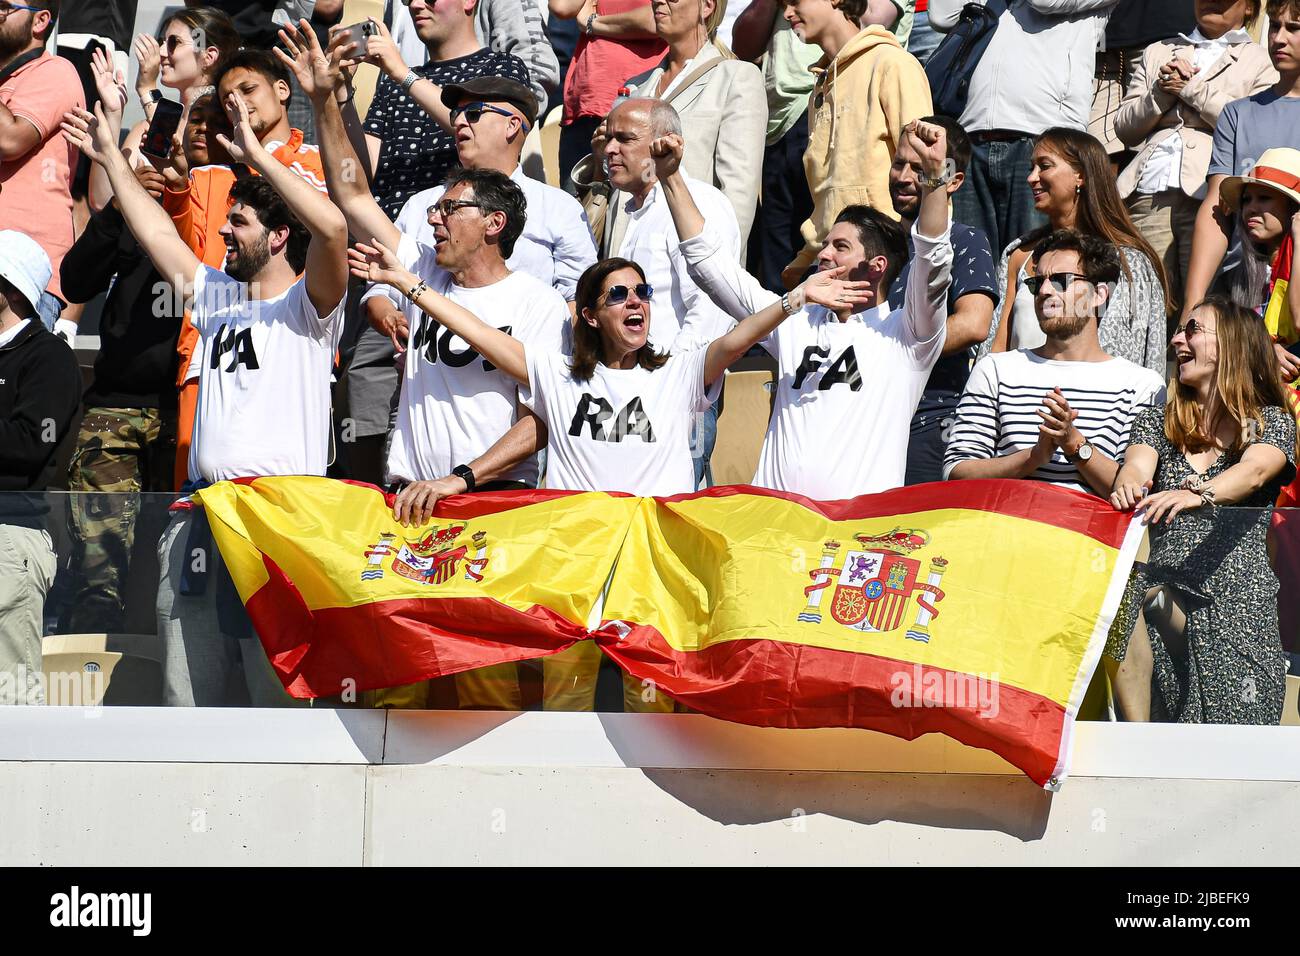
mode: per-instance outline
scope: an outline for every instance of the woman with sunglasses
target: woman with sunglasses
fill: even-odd
[[[438,293],[401,266],[394,253],[377,242],[373,247],[359,243],[350,253],[353,274],[368,281],[388,284],[525,388],[522,399],[548,427],[547,488],[667,496],[696,490],[689,437],[694,414],[727,367],[806,302],[839,309],[857,303],[868,284],[839,280],[842,269],[818,273],[781,301],[741,321],[730,331],[698,350],[669,354],[656,351],[648,341],[654,292],[639,265],[626,259],[606,259],[588,268],[578,282],[572,357],[540,351],[492,327]]]
[[[1177,366],[1166,408],[1143,411],[1136,419],[1111,500],[1117,511],[1135,511],[1151,529],[1151,550],[1147,563],[1136,565],[1108,639],[1105,658],[1123,720],[1201,723],[1278,724],[1283,709],[1286,666],[1279,635],[1277,609],[1279,585],[1268,559],[1266,539],[1278,490],[1294,477],[1296,426],[1282,393],[1270,338],[1255,313],[1218,296],[1197,305],[1171,339]]]
[[[139,149],[158,103],[165,97],[157,88],[158,84],[177,91],[187,113],[195,98],[212,91],[213,78],[219,73],[225,60],[240,48],[241,38],[227,13],[211,7],[198,6],[176,11],[163,22],[158,40],[148,34],[137,35],[134,46],[140,64],[135,89],[146,118],[128,132],[122,147],[136,166],[146,161],[139,154]],[[98,211],[112,199],[112,191],[102,167],[92,163],[89,196],[92,207]],[[108,111],[112,102],[104,96],[104,82],[97,82]],[[121,122],[121,114],[108,112],[109,119]],[[186,126],[183,118],[180,128]]]

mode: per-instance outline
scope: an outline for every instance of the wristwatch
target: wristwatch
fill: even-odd
[[[451,470],[451,474],[461,478],[466,482],[466,493],[473,492],[476,486],[476,479],[472,469],[467,465],[461,464],[456,466]]]
[[[1084,441],[1076,451],[1073,456],[1068,456],[1076,459],[1080,462],[1085,462],[1089,461],[1093,454],[1094,449],[1090,442],[1085,437]]]

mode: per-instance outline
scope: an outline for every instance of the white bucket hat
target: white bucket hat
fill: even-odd
[[[42,294],[50,282],[52,271],[50,259],[41,246],[27,234],[13,230],[2,230],[0,234],[0,276],[21,293],[35,312]]]

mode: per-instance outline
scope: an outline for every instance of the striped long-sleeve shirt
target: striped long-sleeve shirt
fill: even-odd
[[[1010,455],[1033,447],[1038,442],[1041,419],[1036,413],[1048,392],[1059,386],[1072,409],[1078,413],[1075,425],[1097,451],[1122,462],[1133,420],[1143,408],[1165,404],[1165,385],[1157,374],[1120,357],[1097,363],[1043,359],[1029,350],[990,354],[976,363],[961,399],[949,434],[943,474],[947,479],[958,462]],[[1030,477],[1087,492],[1093,491],[1058,447],[1051,460]]]

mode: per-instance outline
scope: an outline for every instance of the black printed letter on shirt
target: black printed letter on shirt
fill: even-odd
[[[854,348],[850,345],[824,374],[818,385],[818,390],[826,390],[835,385],[847,383],[852,391],[858,391],[861,387],[861,378]]]
[[[618,442],[629,436],[639,436],[643,442],[652,443],[656,441],[650,420],[643,408],[640,397],[634,397],[620,412],[614,424],[611,440]]]
[[[210,362],[210,369],[218,369],[221,357],[228,352],[232,353],[231,364],[223,370],[232,373],[241,363],[251,370],[260,368],[252,340],[250,329],[238,330],[231,328],[229,335],[225,335],[226,326],[223,322],[216,334],[216,341]]]
[[[820,364],[820,360],[830,355],[829,349],[816,346],[810,346],[804,349],[804,357],[797,369],[793,387],[797,390],[801,388],[806,377],[817,370]]]
[[[583,422],[591,424],[592,439],[600,441],[608,440],[602,423],[613,415],[613,409],[605,399],[594,397],[587,393],[583,393],[568,433],[575,437],[580,437],[583,430]]]

